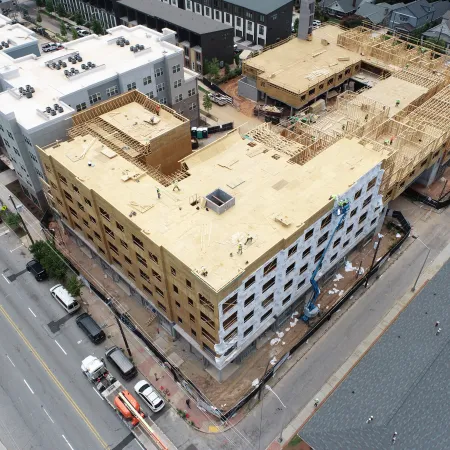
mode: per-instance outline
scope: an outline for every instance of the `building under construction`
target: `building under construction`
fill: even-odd
[[[326,276],[358,242],[366,241],[382,223],[388,202],[400,194],[414,179],[430,184],[449,161],[450,123],[448,117],[450,90],[446,57],[390,37],[384,32],[359,28],[347,31],[325,26],[335,38],[334,45],[349,56],[352,67],[361,63],[359,77],[372,77],[372,87],[358,93],[347,91],[338,94],[331,105],[321,112],[302,111],[277,125],[264,123],[242,136],[237,129],[193,154],[189,148],[189,126],[184,118],[134,91],[75,115],[68,140],[40,149],[50,202],[84,247],[100,258],[113,272],[115,279],[148,308],[157,310],[161,324],[190,343],[191,348],[217,369],[219,379],[225,366],[232,362],[239,363],[255,346],[266,329],[279,327],[303,303],[310,289],[310,277],[319,261],[323,265],[318,278]],[[329,197],[334,194],[349,201],[349,211],[344,223],[334,214],[336,202]],[[378,68],[378,75],[367,73],[366,61]]]

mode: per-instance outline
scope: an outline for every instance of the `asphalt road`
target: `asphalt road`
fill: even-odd
[[[0,359],[0,440],[7,449],[71,449],[75,450],[92,449],[137,450],[141,448],[130,432],[82,374],[80,367],[82,359],[91,353],[99,357],[104,356],[104,347],[93,345],[76,325],[74,317],[69,315],[50,297],[49,288],[56,283],[49,281],[38,283],[24,267],[30,258],[29,253],[11,233],[4,234],[5,228],[0,226],[0,340],[1,344]]]

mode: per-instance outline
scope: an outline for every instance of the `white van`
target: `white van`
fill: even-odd
[[[69,313],[73,313],[79,309],[80,305],[69,293],[61,284],[53,286],[50,290],[51,294],[65,310]]]

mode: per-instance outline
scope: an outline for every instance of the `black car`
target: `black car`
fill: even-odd
[[[44,268],[43,268],[39,262],[33,259],[26,264],[26,269],[31,273],[32,273],[37,281],[42,281],[47,279],[48,277],[47,273]]]
[[[77,317],[76,322],[79,327],[85,332],[88,337],[93,343],[98,344],[102,342],[107,338],[104,332],[91,316],[87,313],[84,313]]]

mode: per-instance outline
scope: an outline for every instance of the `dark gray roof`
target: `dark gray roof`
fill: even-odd
[[[323,2],[323,6],[328,8],[335,9],[333,6],[335,3],[339,4],[340,8],[342,9],[344,13],[348,13],[357,9],[362,2],[364,0],[355,0],[357,1],[351,0],[324,0]]]
[[[227,0],[227,2],[238,6],[264,14],[269,14],[287,4],[292,3],[293,5],[293,0]]]
[[[398,432],[394,450],[450,449],[450,310],[449,306],[450,278],[450,262],[449,260],[401,314],[397,320],[369,351],[299,433],[302,438],[316,450],[380,450],[392,448],[391,441],[394,432]],[[441,334],[436,336],[435,320],[440,320]],[[366,420],[373,415],[375,420],[367,425]]]
[[[157,0],[120,0],[118,3],[151,16],[156,17],[178,26],[199,34],[205,34],[221,30],[233,29],[228,25],[208,18],[180,8],[168,5]]]

